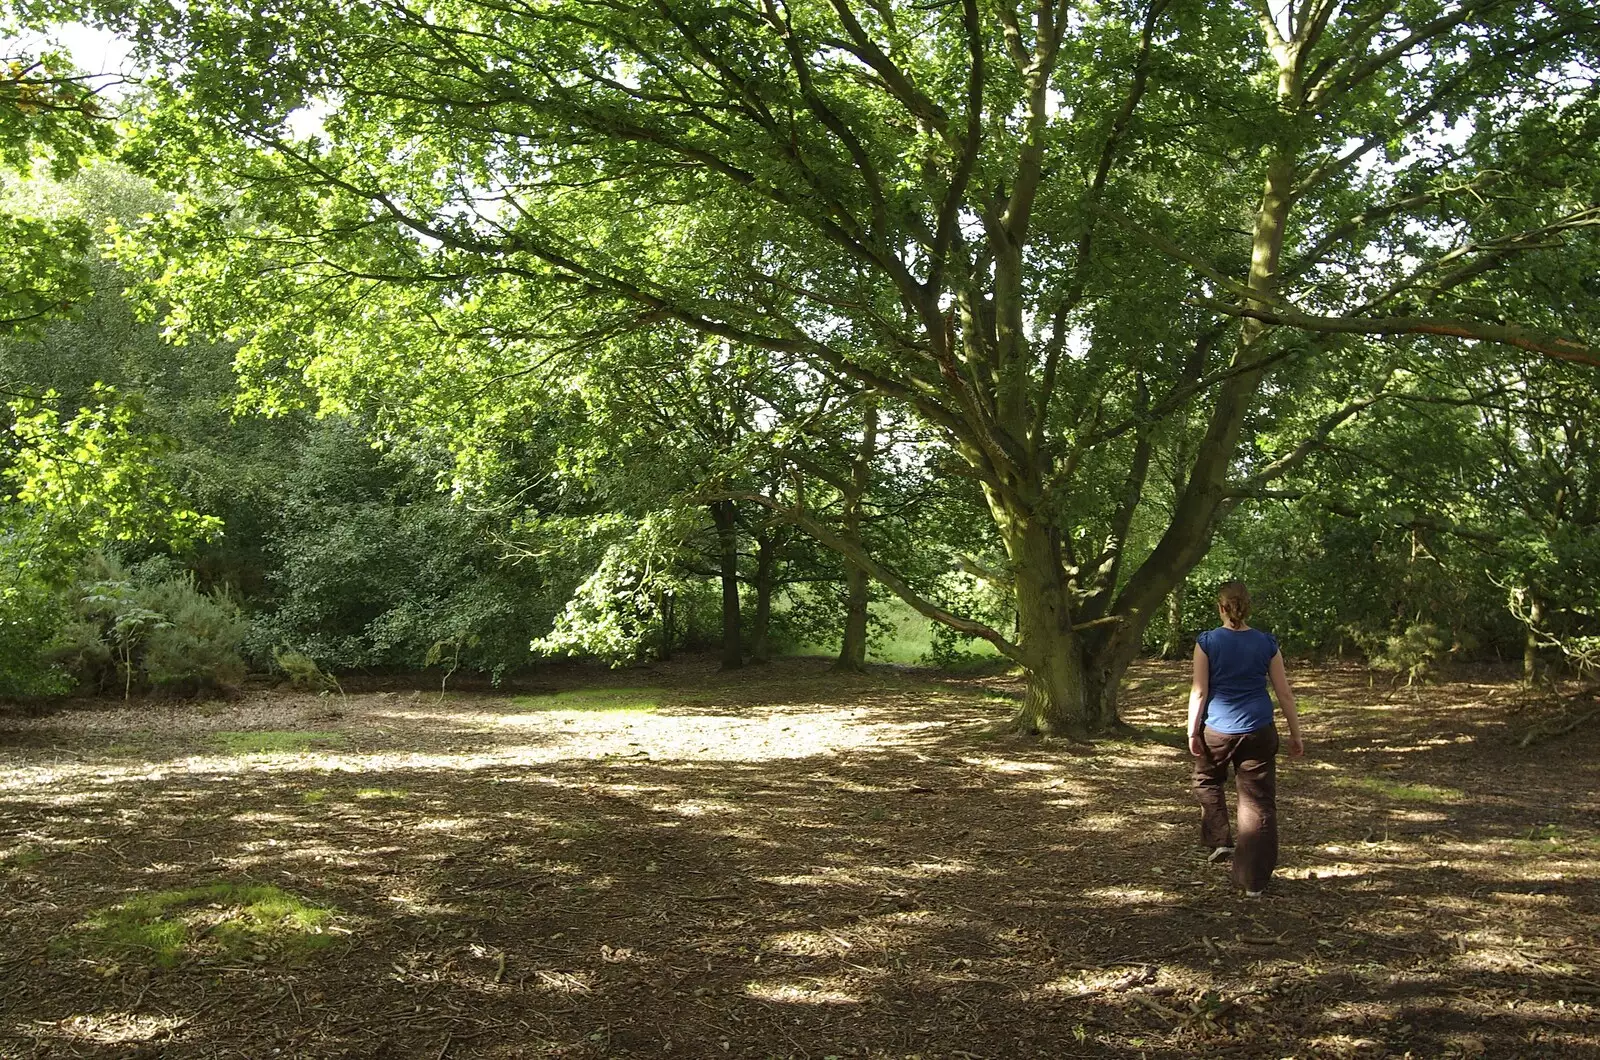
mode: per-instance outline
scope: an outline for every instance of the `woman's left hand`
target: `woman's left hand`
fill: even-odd
[[[1197,757],[1205,757],[1206,751],[1204,743],[1200,734],[1194,733],[1189,736],[1189,747],[1191,754]]]

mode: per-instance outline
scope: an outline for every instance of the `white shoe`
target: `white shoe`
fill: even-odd
[[[1207,859],[1208,863],[1213,863],[1231,856],[1234,850],[1233,846],[1220,846],[1213,849]]]
[[[1245,893],[1246,897],[1253,898],[1261,898],[1265,892],[1261,890],[1247,890]]]

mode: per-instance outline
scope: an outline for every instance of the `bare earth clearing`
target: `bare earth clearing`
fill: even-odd
[[[40,718],[0,712],[0,1055],[11,1057],[979,1057],[1600,1056],[1600,795],[1600,721],[1523,749],[1517,740],[1541,715],[1510,685],[1458,683],[1395,693],[1363,671],[1297,668],[1312,755],[1281,772],[1284,866],[1265,900],[1239,897],[1199,851],[1179,734],[1184,668],[1147,662],[1133,671],[1126,715],[1152,738],[1083,748],[992,735],[1017,689],[1010,681],[888,671],[840,679],[817,660],[789,660],[727,677],[689,659],[657,670],[604,675],[552,670],[547,688],[521,693],[370,692],[342,697],[266,692],[212,704],[79,703]]]

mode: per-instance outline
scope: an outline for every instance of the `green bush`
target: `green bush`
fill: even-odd
[[[267,540],[270,592],[247,643],[249,656],[264,663],[279,654],[301,654],[323,669],[453,667],[498,674],[531,660],[530,643],[557,609],[536,562],[508,563],[500,539],[507,533],[509,520],[503,512],[475,510],[438,492],[433,483],[398,456],[376,452],[355,423],[333,420],[321,423],[299,448],[278,524]]]
[[[80,688],[92,687],[99,691],[109,687],[114,679],[117,664],[110,645],[104,638],[101,621],[74,616],[70,621],[64,623],[48,647],[45,657],[62,679],[65,690],[75,684]]]
[[[151,630],[145,645],[144,676],[153,688],[197,692],[236,687],[242,682],[247,668],[240,651],[249,624],[230,595],[221,590],[199,591],[192,573],[187,573],[149,586],[138,594],[151,609],[165,616],[165,623]]]
[[[12,582],[0,588],[0,697],[30,697],[63,693],[71,688],[72,680],[54,657],[55,646],[71,629],[70,616],[62,598],[43,584],[12,568]]]
[[[1453,646],[1446,632],[1434,623],[1419,622],[1407,625],[1400,633],[1382,637],[1372,637],[1355,628],[1351,632],[1365,651],[1370,667],[1405,676],[1408,684],[1433,677]]]
[[[103,690],[114,685],[129,693],[135,688],[194,694],[236,687],[247,671],[240,650],[250,624],[227,592],[199,590],[193,574],[160,557],[129,569],[112,556],[99,555],[90,561],[69,593],[76,603],[76,620],[65,624],[51,652],[51,661],[75,677],[80,686]]]
[[[312,691],[332,691],[338,688],[337,680],[322,670],[313,659],[301,653],[290,651],[279,650],[273,653],[274,664],[287,678],[291,687],[299,690]]]

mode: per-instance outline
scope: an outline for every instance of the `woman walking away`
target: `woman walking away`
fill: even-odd
[[[1252,603],[1244,583],[1235,580],[1220,587],[1217,606],[1224,625],[1200,634],[1193,654],[1193,678],[1187,728],[1191,753],[1195,756],[1193,788],[1202,809],[1202,842],[1211,849],[1212,862],[1232,854],[1232,877],[1250,898],[1261,896],[1276,865],[1278,848],[1275,797],[1276,762],[1279,740],[1267,687],[1269,680],[1288,727],[1290,755],[1299,756],[1305,753],[1293,696],[1275,637],[1246,624]],[[1231,765],[1238,794],[1237,840],[1231,838],[1224,786]]]

